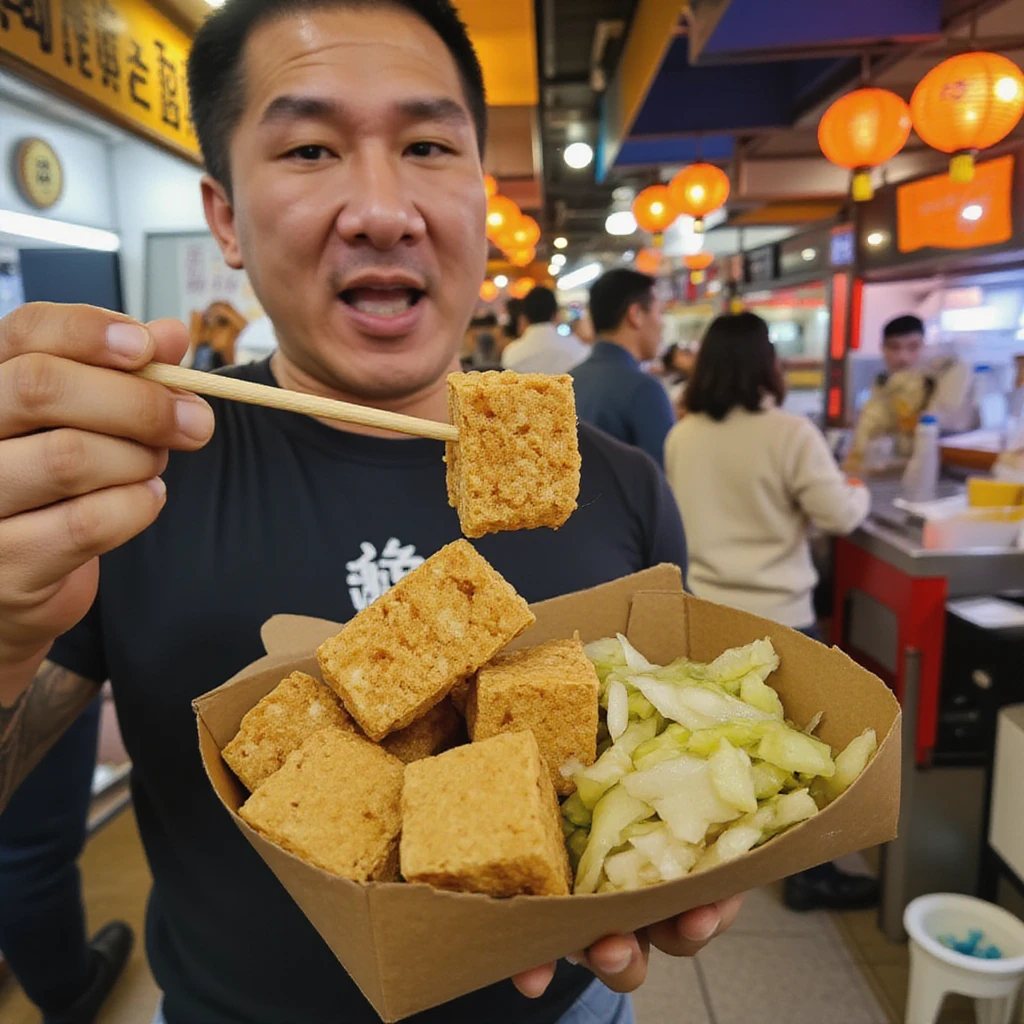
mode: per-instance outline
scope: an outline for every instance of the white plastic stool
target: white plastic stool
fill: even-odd
[[[934,1024],[945,995],[954,992],[975,998],[977,1024],[1010,1024],[1019,991],[1024,980],[1024,922],[1000,907],[969,896],[940,893],[919,897],[909,904],[904,913],[904,925],[910,937],[910,979],[905,1024]],[[1003,953],[1003,958],[989,960],[961,954],[941,944],[937,937],[944,935],[966,936],[971,929],[982,929],[985,943],[997,946]]]

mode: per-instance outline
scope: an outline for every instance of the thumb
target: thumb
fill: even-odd
[[[155,342],[155,352],[153,361],[178,365],[189,348],[189,335],[186,326],[180,321],[169,318],[151,321],[147,326]]]

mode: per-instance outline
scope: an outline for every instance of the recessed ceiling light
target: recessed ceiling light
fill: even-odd
[[[623,210],[610,213],[605,222],[605,229],[609,234],[617,236],[629,236],[637,231],[637,222],[632,212],[628,210]]]
[[[508,284],[508,277],[504,275],[496,275],[493,280],[495,285],[499,288],[505,288]]]
[[[880,231],[873,231],[867,235],[866,240],[867,244],[872,247],[880,247],[887,241],[887,233]]]
[[[567,258],[563,253],[556,253],[552,255],[550,262],[553,265],[557,267],[561,267],[565,265]]]
[[[804,261],[811,261],[815,259],[817,252],[814,248],[809,247],[802,249],[801,256]]]
[[[574,142],[565,148],[563,155],[563,159],[570,168],[577,169],[582,169],[588,166],[592,162],[594,154],[593,148],[587,143],[583,142]]]
[[[564,249],[568,246],[568,241],[564,236],[560,236],[553,239],[553,244],[556,249]]]

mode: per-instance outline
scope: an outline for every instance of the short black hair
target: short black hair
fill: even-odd
[[[883,328],[883,344],[891,338],[913,334],[924,334],[925,328],[923,320],[915,315],[902,315],[888,321]]]
[[[737,405],[751,412],[761,411],[764,395],[771,395],[779,406],[785,399],[785,385],[765,320],[751,312],[718,316],[709,326],[703,338],[692,377],[685,392],[685,405],[688,412],[706,414],[716,421],[722,421]]]
[[[617,330],[625,318],[630,307],[639,302],[645,310],[649,308],[653,295],[655,280],[652,276],[627,268],[614,268],[603,275],[590,287],[589,310],[595,333],[599,335]]]
[[[518,337],[518,319],[523,313],[523,303],[522,299],[511,297],[506,301],[506,310],[507,320],[503,326],[503,330],[506,338],[514,340]]]
[[[229,154],[230,140],[243,112],[245,100],[241,63],[246,43],[253,32],[265,22],[294,13],[342,7],[361,9],[393,8],[406,11],[421,18],[440,36],[456,64],[476,131],[479,152],[483,155],[487,133],[486,96],[481,66],[465,26],[450,0],[228,0],[205,19],[195,36],[188,61],[188,80],[192,118],[208,173],[230,192],[231,182]]]
[[[558,311],[558,303],[554,291],[543,286],[536,286],[522,299],[522,311],[531,325],[536,324],[550,322]]]

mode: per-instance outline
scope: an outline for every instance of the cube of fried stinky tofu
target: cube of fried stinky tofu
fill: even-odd
[[[450,697],[448,696],[402,730],[389,734],[381,743],[384,749],[407,764],[420,759],[433,756],[447,750],[461,740],[466,740],[463,718],[454,707]]]
[[[499,531],[562,526],[576,508],[580,482],[580,460],[572,379],[567,375],[525,374],[494,371],[452,374],[448,378],[448,402],[451,421],[458,428],[459,440],[446,445],[448,502],[457,509],[463,534],[472,538]]]
[[[340,633],[324,642],[317,651],[323,676],[367,735],[376,742],[411,723],[444,698],[458,680],[474,672],[536,619],[527,604],[466,540],[459,540],[442,548],[344,626]]]
[[[579,638],[571,640],[555,640],[511,653],[502,653],[480,669],[470,690],[466,711],[467,722],[472,740],[477,741],[502,733],[528,730],[532,731],[549,766],[554,789],[564,796],[575,790],[574,782],[561,771],[574,761],[588,767],[595,761],[598,724],[599,681],[593,664],[587,657]]]
[[[238,733],[222,750],[224,760],[250,792],[255,791],[265,779],[281,768],[286,758],[317,730],[330,726],[355,730],[355,726],[333,692],[317,679],[301,671],[294,671],[243,716]]]
[[[313,734],[287,758],[283,767],[263,783],[240,808],[239,815],[256,831],[283,848],[327,872],[360,882],[396,880],[398,864],[398,838],[401,827],[401,798],[404,770],[402,762],[371,742],[348,731],[331,727]]]
[[[532,732],[505,733],[487,740],[455,748],[437,756],[408,764],[402,802],[403,828],[400,847],[402,873],[407,882],[422,882],[444,889],[483,893],[503,897],[521,894],[566,895],[570,892],[570,876],[558,805],[546,765]]]

